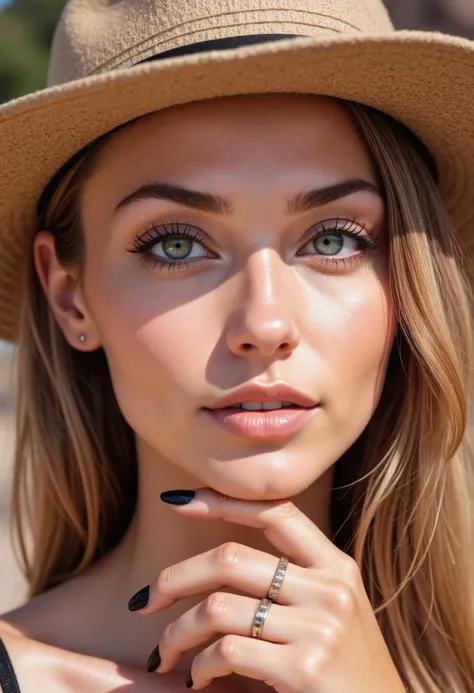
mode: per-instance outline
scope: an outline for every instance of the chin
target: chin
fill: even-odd
[[[297,470],[294,465],[280,466],[267,466],[254,465],[250,471],[247,464],[239,464],[237,470],[233,464],[231,469],[227,466],[223,475],[221,468],[218,473],[206,475],[205,483],[224,495],[245,500],[282,500],[296,496],[317,480],[319,475],[311,476],[302,473],[301,465]]]

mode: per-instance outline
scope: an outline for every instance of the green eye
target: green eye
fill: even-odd
[[[162,249],[167,256],[174,260],[184,259],[191,253],[193,245],[193,240],[185,238],[174,238],[162,241]]]
[[[313,242],[315,248],[320,254],[329,255],[335,255],[339,253],[344,243],[344,239],[342,234],[328,234],[324,235],[321,235],[314,239]]]
[[[305,236],[306,244],[299,250],[298,255],[312,256],[317,261],[326,263],[326,266],[340,262],[347,263],[351,259],[362,258],[368,250],[378,248],[378,234],[373,231],[369,233],[361,223],[354,220],[346,220],[339,218],[325,220],[327,221],[310,228]]]
[[[169,272],[187,269],[201,262],[206,258],[216,258],[215,254],[210,252],[206,246],[206,236],[197,228],[187,223],[182,224],[177,221],[160,224],[151,224],[150,228],[142,235],[136,235],[133,242],[133,247],[129,252],[136,254],[145,262],[149,263],[154,267],[158,267]]]

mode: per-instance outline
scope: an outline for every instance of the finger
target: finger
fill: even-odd
[[[272,687],[291,692],[296,690],[292,681],[292,670],[288,645],[271,643],[258,639],[250,639],[234,634],[225,636],[205,649],[194,658],[190,672],[193,684],[192,688],[197,690],[206,687],[213,679],[234,674],[261,681]]]
[[[173,669],[186,651],[206,643],[217,635],[224,634],[233,634],[250,637],[255,616],[260,600],[217,591],[167,626],[158,644],[161,658],[160,673]],[[282,644],[308,636],[307,620],[305,612],[271,604],[264,622],[261,636],[264,640]]]
[[[141,609],[141,614],[148,615],[171,606],[180,599],[187,597],[223,589],[228,587],[251,596],[267,596],[280,560],[264,552],[233,542],[227,543],[168,567],[161,572],[155,582],[150,585],[147,606]],[[314,597],[314,575],[310,574],[307,570],[293,564],[289,564],[277,596],[274,601],[278,603],[288,605],[309,603]]]
[[[334,545],[326,535],[290,500],[266,501],[250,501],[232,498],[218,493],[214,489],[206,487],[196,490],[193,500],[185,505],[172,505],[173,509],[183,515],[209,519],[217,519],[262,529],[269,540],[279,551],[292,558],[294,562],[303,567],[316,567],[320,568],[344,566],[348,563],[348,556]]]

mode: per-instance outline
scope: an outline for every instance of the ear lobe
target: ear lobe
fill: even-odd
[[[52,312],[66,339],[71,346],[89,351],[99,348],[101,345],[87,307],[80,284],[78,274],[73,268],[65,268],[59,261],[56,254],[54,237],[51,232],[41,231],[34,238],[34,261],[37,273]],[[80,333],[88,336],[85,342],[79,340]]]

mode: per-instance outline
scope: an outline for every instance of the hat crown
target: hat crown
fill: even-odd
[[[190,44],[236,36],[270,34],[284,34],[304,36],[345,34],[350,33],[386,33],[394,29],[386,9],[381,0],[69,0],[63,11],[53,42],[47,85],[51,86],[119,68],[129,67],[160,53]]]

